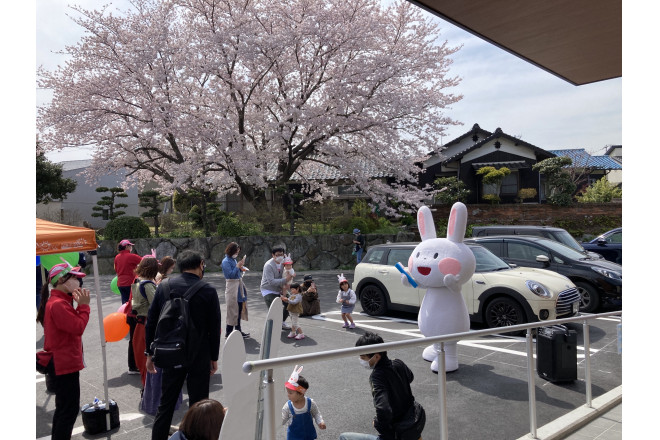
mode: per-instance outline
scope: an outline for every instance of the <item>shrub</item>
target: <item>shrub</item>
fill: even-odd
[[[518,191],[517,197],[521,204],[525,199],[531,199],[536,197],[537,196],[537,192],[535,188],[523,188]]]
[[[496,194],[484,194],[481,198],[491,204],[499,204],[500,200],[500,197]]]
[[[458,201],[465,203],[471,191],[467,188],[465,183],[456,177],[440,177],[434,180],[434,187],[444,190],[436,195],[434,201],[440,204],[448,204],[450,205]]]
[[[592,184],[576,197],[579,203],[607,203],[611,202],[613,198],[622,198],[622,190],[615,185],[609,182],[606,177],[603,177]]]
[[[217,230],[218,235],[225,237],[232,237],[254,235],[259,233],[259,227],[255,224],[243,221],[235,216],[232,212],[220,218]]]
[[[350,220],[349,227],[349,232],[352,233],[353,229],[358,228],[362,233],[366,233],[370,232],[370,228],[368,223],[366,219],[358,217],[355,217]]]
[[[120,240],[126,238],[150,238],[151,235],[149,227],[142,217],[124,216],[115,219],[108,222],[104,230],[104,238],[112,240]]]

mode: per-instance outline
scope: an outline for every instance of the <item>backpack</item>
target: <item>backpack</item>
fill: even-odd
[[[190,316],[189,301],[207,283],[200,280],[188,289],[183,296],[174,296],[170,291],[169,280],[165,279],[161,284],[166,301],[161,310],[156,327],[155,336],[150,348],[153,355],[152,359],[155,365],[160,368],[187,367],[195,357],[199,343],[198,332]]]

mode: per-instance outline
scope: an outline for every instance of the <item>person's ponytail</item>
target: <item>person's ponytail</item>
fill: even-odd
[[[41,294],[41,299],[39,308],[37,314],[36,321],[40,323],[43,326],[45,315],[45,307],[47,302],[49,298],[49,284],[47,283],[42,286],[40,296]]]

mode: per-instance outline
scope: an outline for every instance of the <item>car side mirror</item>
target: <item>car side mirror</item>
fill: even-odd
[[[604,238],[598,238],[597,243],[600,246],[605,246],[607,244],[607,240]]]
[[[509,267],[513,268],[517,268],[518,266],[517,264],[513,263],[508,263]]]
[[[550,262],[550,260],[548,256],[544,255],[539,255],[536,257],[536,261],[542,263],[546,266],[548,266]]]

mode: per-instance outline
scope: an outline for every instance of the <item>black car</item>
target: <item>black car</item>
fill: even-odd
[[[569,247],[550,239],[532,236],[490,236],[466,239],[465,243],[476,243],[485,247],[508,263],[526,267],[532,267],[552,270],[569,278],[577,287],[581,296],[581,305],[580,310],[584,312],[594,312],[602,305],[606,303],[616,305],[621,304],[622,282],[622,269],[621,265],[602,259],[593,259]]]
[[[576,250],[590,257],[598,259],[603,258],[599,253],[594,253],[584,248],[582,244],[575,239],[569,232],[562,228],[547,226],[521,225],[490,225],[486,226],[473,226],[472,231],[473,237],[495,236],[502,235],[524,235],[544,237],[561,243]]]
[[[606,259],[618,264],[622,264],[622,228],[616,228],[603,234],[588,242],[581,243],[586,250],[600,254]]]

